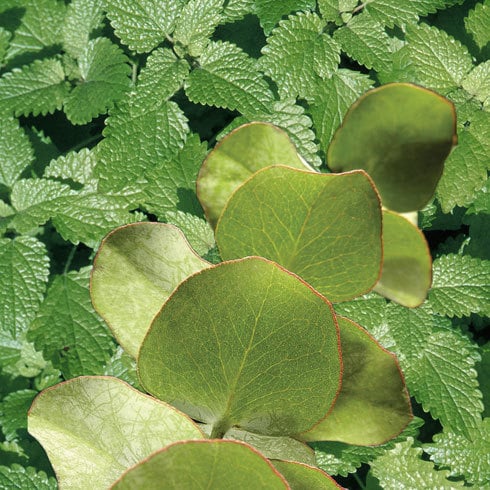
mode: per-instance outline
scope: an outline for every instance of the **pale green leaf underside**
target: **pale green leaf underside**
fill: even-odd
[[[190,441],[176,443],[156,453],[127,472],[110,488],[114,490],[133,490],[138,487],[153,490],[164,488],[169,490],[207,488],[215,490],[222,490],[251,488],[259,490],[277,490],[289,488],[284,479],[262,455],[246,444],[234,441],[216,440]]]
[[[399,443],[392,449],[374,460],[371,464],[371,469],[372,473],[379,481],[383,489],[390,490],[428,488],[450,490],[463,487],[463,482],[453,482],[446,480],[450,473],[447,471],[435,471],[433,463],[421,459],[423,449],[413,446],[414,439],[410,436],[407,441]]]
[[[152,223],[138,223],[116,229],[103,240],[94,263],[91,284],[91,294],[95,309],[107,322],[119,342],[130,355],[137,357],[140,346],[153,318],[178,284],[192,274],[210,266],[193,251],[180,231],[171,225]]]
[[[107,38],[98,38],[89,41],[78,57],[78,65],[80,72],[80,82],[68,95],[64,102],[64,110],[69,120],[75,124],[85,124],[89,122],[95,117],[113,107],[114,103],[121,98],[131,85],[129,77],[131,70],[126,57],[120,49]]]
[[[65,74],[61,62],[55,59],[35,60],[31,65],[26,65],[22,68],[16,68],[0,77],[0,109],[18,115],[28,115],[32,113],[35,116],[40,114],[45,115],[61,108],[69,87],[65,79]]]
[[[84,268],[78,272],[72,271],[62,276],[56,276],[48,289],[47,294],[38,312],[29,329],[28,339],[34,342],[37,349],[43,353],[45,359],[52,361],[54,366],[59,368],[67,378],[83,375],[101,374],[114,348],[114,341],[106,325],[95,312],[92,306],[89,293],[89,286],[90,268]]]
[[[250,57],[237,46],[228,42],[214,41],[209,43],[199,59],[200,68],[191,72],[185,84],[185,91],[190,100],[197,103],[226,108],[232,110],[239,110],[243,115],[253,114],[258,111],[269,112],[269,107],[273,101],[273,95],[258,69],[256,61]]]
[[[156,2],[153,0],[110,0],[106,2],[107,16],[110,20],[116,34],[124,44],[128,45],[131,49],[139,53],[149,52],[165,40],[166,36],[170,35],[173,31],[177,19],[181,11],[183,0],[168,0],[164,2]]]
[[[453,255],[444,255],[435,260],[433,270],[434,275],[432,288],[429,295],[429,301],[434,310],[443,315],[462,317],[475,313],[485,316],[490,316],[490,261],[480,260],[469,256]]]
[[[222,258],[229,259],[251,255],[258,255],[274,260],[289,270],[297,274],[330,300],[335,302],[348,300],[371,289],[379,277],[381,265],[381,214],[378,196],[371,181],[363,171],[359,171],[336,175],[303,171],[281,166],[273,166],[258,171],[233,194],[223,212],[216,228],[216,239]]]
[[[309,431],[300,435],[302,440],[311,441],[337,441],[358,445],[371,445],[382,444],[400,433],[410,421],[412,417],[408,393],[397,361],[394,355],[382,348],[362,327],[344,317],[337,317],[340,332],[343,361],[343,374],[341,390],[333,408],[327,417]]]
[[[18,464],[14,464],[9,467],[4,466],[0,466],[0,488],[4,488],[28,490],[56,490],[58,486],[54,478],[48,478],[45,472],[39,471],[32,467],[25,467]]]
[[[279,27],[274,30],[267,40],[267,44],[262,50],[263,56],[260,61],[262,69],[275,80],[283,94],[289,97],[296,96],[312,98],[315,94],[318,81],[327,79],[334,73],[340,61],[340,45],[325,32],[325,23],[314,13],[299,14],[291,16],[286,20],[280,22]]]
[[[278,471],[284,476],[292,489],[301,489],[332,490],[344,488],[338,485],[335,480],[318,468],[304,464],[288,461],[280,461],[274,460],[273,464]]]
[[[253,122],[239,127],[223,138],[209,154],[200,169],[197,181],[197,194],[210,223],[215,226],[218,219],[229,198],[237,188],[255,172],[260,169],[275,164],[281,164],[300,169],[306,169],[305,165],[300,158],[295,147],[286,133],[279,128],[269,124],[257,122]]]
[[[432,273],[431,268],[431,258],[428,245],[422,232],[415,226],[402,216],[390,211],[383,211],[383,266],[381,278],[375,287],[375,291],[382,295],[407,307],[415,307],[420,305],[425,299],[431,284]]]
[[[226,262],[200,272],[181,283],[155,318],[140,350],[138,368],[142,384],[152,394],[175,405],[195,419],[213,425],[212,438],[221,435],[233,426],[266,435],[291,435],[308,429],[327,413],[337,393],[340,380],[340,363],[337,331],[330,304],[307,285],[274,263],[258,257]]]
[[[34,402],[28,415],[28,430],[44,447],[57,474],[60,486],[65,489],[88,490],[96,488],[106,488],[127,469],[161,448],[173,442],[184,439],[199,439],[203,436],[196,425],[186,416],[167,404],[143,394],[116,378],[102,377],[80,377],[57,385],[42,392]]]
[[[34,159],[33,149],[28,138],[24,132],[19,126],[18,121],[12,117],[2,116],[0,119],[0,183],[5,185],[10,188],[18,178],[22,172]]]

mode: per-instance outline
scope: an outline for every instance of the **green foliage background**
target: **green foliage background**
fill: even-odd
[[[198,252],[208,260],[216,256],[213,234],[205,219],[194,192],[196,173],[207,152],[223,134],[244,122],[255,120],[271,122],[286,130],[304,158],[324,172],[327,146],[349,106],[367,89],[392,81],[410,81],[435,90],[453,101],[457,110],[459,143],[449,157],[434,200],[419,215],[419,222],[429,241],[434,262],[433,286],[423,306],[411,311],[374,294],[335,307],[358,322],[399,357],[418,417],[398,439],[379,447],[354,447],[336,443],[316,443],[317,464],[348,488],[483,488],[490,483],[489,441],[489,387],[490,346],[485,340],[490,312],[489,188],[487,178],[490,150],[490,2],[486,0],[373,0],[363,3],[353,0],[161,0],[3,0],[0,4],[0,270],[0,488],[57,488],[51,467],[39,444],[26,433],[26,413],[37,392],[62,380],[85,374],[111,374],[137,385],[133,361],[115,343],[104,322],[93,312],[88,291],[90,265],[101,238],[119,224],[155,219],[180,226]]]

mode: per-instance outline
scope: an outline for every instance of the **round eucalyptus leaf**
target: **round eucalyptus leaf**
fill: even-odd
[[[119,379],[108,377],[80,377],[59,384],[45,390],[34,400],[28,415],[28,430],[43,446],[57,475],[60,489],[88,490],[106,488],[127,469],[157,450],[179,440],[188,439],[203,439],[203,434],[189,417],[170,406],[138,391]]]
[[[398,435],[408,424],[412,418],[412,414],[408,392],[396,357],[378,344],[362,327],[348,319],[337,316],[340,331],[343,360],[343,370],[342,387],[338,398],[332,410],[327,417],[309,431],[300,435],[303,441],[337,441],[355,445],[379,445]]]
[[[278,461],[276,460],[272,462],[275,467],[286,479],[291,489],[292,490],[336,490],[344,488],[335,482],[335,480],[323,471],[315,467],[300,463],[288,461]]]
[[[368,92],[353,104],[346,115],[341,126],[336,132],[328,149],[327,158],[328,165],[333,171],[342,172],[363,168],[373,179],[381,195],[383,206],[399,212],[404,212],[422,209],[432,197],[443,170],[444,162],[456,142],[456,120],[454,107],[451,102],[432,91],[409,83],[393,83],[379,87]]]
[[[420,305],[425,299],[431,284],[432,272],[432,262],[429,247],[423,234],[416,226],[399,214],[389,211],[383,211],[383,249],[384,253],[382,275],[374,290],[384,296],[407,307],[415,307]]]
[[[252,255],[262,256],[274,261],[298,275],[331,301],[335,302],[348,300],[367,292],[374,286],[380,276],[382,255],[381,226],[381,208],[378,195],[371,180],[363,170],[339,175],[302,171],[282,166],[272,166],[257,172],[235,191],[224,210],[216,227],[216,241],[223,259],[232,259]]]
[[[275,164],[281,164],[301,169],[309,168],[300,158],[295,147],[286,132],[271,124],[259,122],[252,122],[239,127],[224,137],[209,154],[201,167],[197,181],[197,194],[205,212],[208,220],[214,227],[228,199],[236,188],[259,169]]]
[[[225,262],[190,277],[178,287],[155,318],[142,345],[138,361],[139,374],[142,384],[147,391],[184,411],[194,419],[212,425],[211,437],[222,437],[230,428],[235,427],[262,434],[286,436],[307,430],[326,415],[337,395],[341,374],[338,331],[330,303],[297,277],[271,261],[258,257],[250,257],[241,260]]]
[[[128,471],[110,488],[114,490],[133,490],[137,489],[152,490],[185,490],[208,489],[219,490],[242,489],[267,490],[282,490],[289,488],[284,478],[267,459],[251,447],[241,442],[222,440],[204,440],[200,441],[184,441],[173,444],[157,452]]]
[[[90,290],[94,307],[107,323],[120,344],[130,356],[136,357],[140,346],[153,318],[178,284],[190,275],[211,265],[195,253],[180,230],[174,226],[160,223],[136,223],[117,228],[104,238],[101,244],[93,265]]]

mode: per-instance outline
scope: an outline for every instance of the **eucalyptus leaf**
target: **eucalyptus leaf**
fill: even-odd
[[[239,127],[223,138],[219,144],[212,150],[202,165],[197,182],[197,194],[210,223],[215,226],[223,208],[234,190],[255,172],[260,169],[275,164],[282,164],[301,169],[308,167],[299,156],[295,147],[286,132],[271,124],[259,122],[253,122]]]
[[[237,441],[215,440],[204,440],[202,441],[186,441],[175,443],[156,453],[127,472],[110,488],[114,490],[132,490],[136,489],[155,490],[194,490],[200,488],[204,489],[223,490],[237,489],[272,490],[289,488],[283,476],[274,468],[270,462],[250,446]]]
[[[407,83],[393,83],[379,87],[368,92],[353,104],[345,117],[342,125],[337,131],[328,149],[327,158],[329,167],[334,171],[341,172],[362,168],[372,177],[380,193],[384,206],[395,211],[404,212],[422,209],[432,197],[442,172],[444,162],[456,141],[456,126],[455,111],[451,102],[432,91]]]
[[[383,348],[359,325],[345,318],[337,316],[340,331],[343,360],[343,369],[342,388],[335,404],[328,416],[311,430],[299,436],[306,441],[332,440],[357,445],[374,445],[383,444],[400,433],[408,424],[412,418],[409,397],[400,367],[394,355]]]
[[[383,211],[383,267],[381,277],[374,290],[382,295],[407,307],[415,307],[420,305],[425,299],[431,284],[432,274],[432,262],[429,247],[423,234],[416,226],[399,214],[389,211]]]
[[[42,392],[34,401],[28,416],[28,430],[44,447],[57,474],[60,489],[89,490],[106,488],[127,469],[162,447],[182,439],[201,439],[203,435],[196,425],[186,416],[173,407],[140,392],[116,378],[104,377],[80,377],[57,385]]]
[[[273,463],[276,468],[287,480],[291,490],[309,490],[313,489],[318,490],[326,490],[339,489],[343,488],[336,483],[334,479],[321,470],[317,468],[301,463],[286,461],[273,461]]]
[[[211,265],[195,253],[179,229],[171,225],[156,223],[136,223],[117,228],[104,239],[95,258],[91,281],[91,296],[96,311],[105,319],[118,341],[129,354],[136,358],[140,346],[153,318],[176,286],[188,276]]]
[[[381,271],[381,212],[379,198],[372,182],[363,170],[339,175],[303,171],[283,166],[271,166],[257,172],[235,191],[224,210],[216,227],[216,243],[224,260],[253,255],[259,255],[275,261],[298,275],[331,301],[336,302],[348,300],[367,292],[376,284]]]
[[[241,260],[225,262],[196,274],[180,284],[155,318],[140,349],[138,368],[142,385],[148,392],[186,412],[195,420],[213,425],[210,437],[222,437],[230,428],[235,427],[261,434],[286,436],[307,430],[327,414],[339,390],[341,370],[338,334],[331,304],[297,277],[272,262],[260,257],[250,257]]]

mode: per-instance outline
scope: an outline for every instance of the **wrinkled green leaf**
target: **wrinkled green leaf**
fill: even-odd
[[[32,467],[24,467],[18,464],[14,464],[10,467],[0,466],[0,488],[5,489],[39,490],[56,490],[58,487],[54,478],[48,478],[45,472],[39,471]]]
[[[486,0],[484,2],[476,4],[474,9],[469,11],[468,15],[464,21],[466,29],[473,37],[480,48],[484,48],[490,41],[490,35],[488,27],[490,20],[490,3]]]
[[[279,2],[272,0],[255,0],[255,7],[257,15],[260,19],[260,23],[267,36],[278,22],[287,15],[299,11],[306,12],[315,9],[315,0],[283,0]]]
[[[18,430],[27,429],[27,412],[34,398],[37,394],[37,391],[26,389],[24,390],[14,391],[5,396],[0,403],[0,427],[7,441],[11,441],[19,436]]]

